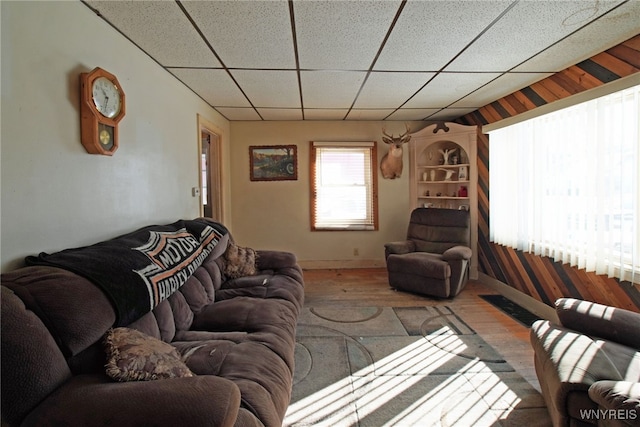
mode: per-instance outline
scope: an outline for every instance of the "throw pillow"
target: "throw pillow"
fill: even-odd
[[[255,275],[257,271],[256,264],[257,255],[255,250],[250,248],[242,247],[237,246],[235,243],[230,241],[224,256],[224,273],[227,278],[233,279],[245,276]]]
[[[117,381],[140,381],[193,376],[193,374],[182,360],[176,349],[169,344],[131,328],[120,327],[110,329],[105,336],[104,343],[107,356],[106,372],[108,376]]]

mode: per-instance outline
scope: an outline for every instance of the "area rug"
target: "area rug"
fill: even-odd
[[[525,326],[531,327],[534,322],[541,317],[534,314],[512,301],[502,295],[478,295],[483,299],[511,317]]]
[[[304,308],[298,324],[294,384],[291,402],[284,421],[284,426],[462,426],[550,426],[551,422],[541,395],[526,381],[489,345],[448,306],[396,307]]]

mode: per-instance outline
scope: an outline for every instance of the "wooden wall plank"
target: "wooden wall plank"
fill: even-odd
[[[489,137],[480,133],[478,139],[478,257],[481,271],[551,306],[556,299],[565,296],[585,299],[640,312],[640,290],[627,282],[620,283],[617,279],[609,278],[555,262],[551,258],[522,253],[489,241]],[[600,86],[605,83],[640,71],[640,34],[604,52],[480,108],[455,121],[463,124],[480,126],[514,116],[577,93]]]
[[[603,52],[591,58],[594,62],[621,77],[624,77],[635,73],[639,71],[639,69],[631,64],[624,61],[607,52]]]
[[[640,51],[629,46],[625,45],[619,45],[609,50],[609,53],[623,61],[631,65],[636,68],[640,69]],[[640,38],[637,39],[640,40]]]

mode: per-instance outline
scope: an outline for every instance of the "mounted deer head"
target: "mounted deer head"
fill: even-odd
[[[409,126],[405,124],[406,132],[397,137],[387,134],[385,128],[382,129],[383,137],[384,142],[389,145],[389,150],[387,154],[385,154],[381,161],[380,168],[384,179],[392,179],[399,178],[401,175],[403,167],[403,144],[407,143],[411,139]]]

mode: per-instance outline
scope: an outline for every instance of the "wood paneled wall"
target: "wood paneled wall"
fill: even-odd
[[[478,147],[478,245],[480,271],[540,301],[552,306],[557,298],[567,296],[593,301],[640,312],[640,289],[628,282],[622,282],[556,262],[547,257],[541,257],[489,242],[489,197],[490,193],[489,172],[489,137],[480,132]],[[580,92],[599,86],[629,75],[640,72],[640,34],[614,47],[483,107],[455,121],[467,125],[484,125],[508,118]]]

